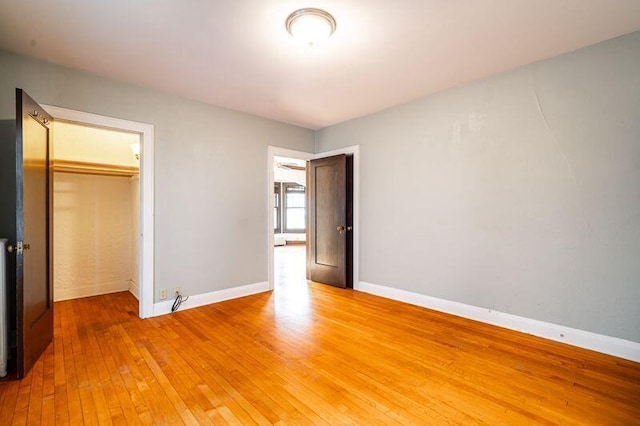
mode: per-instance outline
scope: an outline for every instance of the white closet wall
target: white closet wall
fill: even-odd
[[[132,270],[131,241],[132,230],[131,209],[131,186],[129,178],[61,173],[55,173],[54,179],[54,300],[62,300],[128,290]]]

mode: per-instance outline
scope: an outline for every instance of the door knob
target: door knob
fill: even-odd
[[[11,244],[10,243],[7,247],[8,254],[9,253],[13,253],[14,251],[14,246]]]

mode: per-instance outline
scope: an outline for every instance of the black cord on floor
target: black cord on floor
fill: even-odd
[[[183,303],[187,301],[189,297],[189,296],[183,297],[180,293],[176,293],[176,298],[172,306],[171,311],[173,313],[177,311],[181,305]]]

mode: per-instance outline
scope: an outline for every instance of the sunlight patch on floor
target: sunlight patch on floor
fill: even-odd
[[[299,326],[308,326],[311,322],[312,309],[311,298],[306,277],[306,247],[303,245],[288,245],[290,246],[275,247],[274,252],[275,267],[274,268],[275,285],[274,298],[275,305],[274,307],[277,318],[287,321],[295,320]]]

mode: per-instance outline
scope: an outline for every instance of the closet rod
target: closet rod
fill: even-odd
[[[52,165],[53,172],[94,175],[113,176],[122,176],[129,177],[139,175],[139,167],[135,166],[118,165],[98,163],[71,161],[65,160],[55,160]]]

